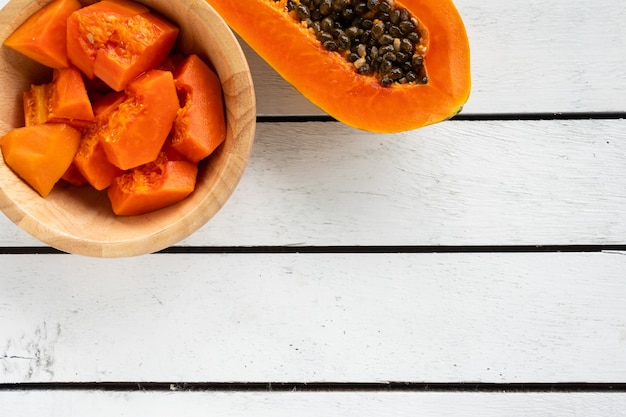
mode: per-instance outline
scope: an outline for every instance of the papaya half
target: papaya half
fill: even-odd
[[[288,82],[313,103],[340,122],[365,131],[390,133],[411,130],[445,120],[457,114],[469,97],[471,84],[469,43],[462,18],[451,0],[248,0],[243,2],[218,0],[207,0],[237,34]]]

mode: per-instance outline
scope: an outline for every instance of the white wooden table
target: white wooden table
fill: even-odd
[[[103,260],[62,254],[41,245],[2,216],[0,220],[0,416],[361,416],[626,416],[626,119],[626,10],[621,0],[456,0],[472,44],[473,93],[462,114],[452,121],[399,135],[365,134],[329,120],[282,80],[252,52],[246,48],[256,84],[259,115],[255,147],[246,174],[232,198],[209,224],[180,244],[161,253],[129,259]]]

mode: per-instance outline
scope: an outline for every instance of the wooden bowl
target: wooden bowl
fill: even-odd
[[[94,191],[90,188],[59,185],[44,199],[12,172],[0,157],[0,209],[16,224],[28,233],[44,243],[65,252],[94,257],[124,257],[148,254],[175,244],[197,230],[213,217],[224,204],[240,180],[248,161],[255,134],[256,108],[253,84],[247,61],[234,35],[218,14],[203,0],[140,0],[140,2],[174,22],[181,30],[176,48],[187,54],[192,52],[211,62],[222,81],[227,121],[227,136],[225,141],[200,167],[197,185],[193,194],[178,204],[147,214],[135,216],[117,216],[112,212],[106,193]],[[2,45],[0,56],[0,136],[23,124],[22,105],[22,92],[28,90],[31,84],[49,82],[50,71]],[[50,0],[11,0],[0,12],[0,38],[1,42],[32,14]]]

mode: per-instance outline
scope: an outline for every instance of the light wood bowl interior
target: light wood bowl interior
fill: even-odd
[[[114,215],[105,192],[97,192],[88,187],[78,187],[59,185],[44,199],[13,173],[0,157],[0,208],[4,214],[25,231],[42,242],[65,252],[94,257],[126,257],[152,253],[175,244],[200,228],[216,214],[228,199],[238,183],[248,162],[255,134],[256,112],[254,90],[247,61],[234,35],[215,11],[203,0],[141,0],[142,3],[176,23],[181,30],[176,48],[185,53],[196,53],[214,66],[222,82],[227,120],[227,139],[201,166],[196,189],[192,195],[178,204],[144,215],[123,217]],[[23,124],[22,105],[22,92],[29,89],[30,85],[49,81],[50,71],[2,45],[0,52],[0,136]],[[0,40],[2,41],[29,16],[50,1],[12,0],[0,12]]]

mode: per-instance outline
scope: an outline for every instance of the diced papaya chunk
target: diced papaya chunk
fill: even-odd
[[[82,186],[88,183],[87,181],[77,168],[75,164],[72,162],[66,171],[61,178],[62,179],[75,186]]]
[[[193,162],[198,162],[209,155],[224,141],[226,134],[226,128],[221,83],[216,73],[196,55],[191,54],[178,67],[174,74],[176,86],[182,105],[178,112],[171,136],[173,148]]]
[[[79,67],[88,78],[98,77],[117,92],[123,90],[129,82],[143,73],[162,64],[169,54],[179,32],[178,28],[163,18],[152,13],[145,7],[134,2],[117,0],[103,0],[72,13],[67,22],[67,51],[70,62]]]
[[[55,0],[37,11],[12,33],[5,41],[5,45],[46,66],[53,68],[64,68],[69,66],[66,47],[67,25],[67,19],[72,13],[82,7],[78,0]]]
[[[103,126],[100,132],[101,142],[109,161],[121,169],[126,170],[142,165],[155,160],[169,134],[179,106],[178,98],[175,87],[172,73],[167,71],[151,70],[141,76],[128,85],[127,92],[128,96],[110,116],[107,124]]]
[[[165,152],[161,152],[156,160],[140,167],[135,168],[115,179],[107,191],[114,212],[118,215],[133,215],[142,214],[172,205],[185,199],[195,188],[198,168],[196,164],[187,161],[177,160],[170,161]]]
[[[106,95],[92,105],[96,118],[95,122],[90,128],[86,130],[81,140],[78,150],[74,159],[74,163],[78,170],[90,185],[97,190],[101,190],[106,189],[110,185],[114,178],[122,174],[122,170],[111,163],[107,157],[101,142],[102,139],[101,134],[106,131],[105,127],[108,123],[110,115],[114,113],[120,105],[127,97],[125,93],[121,92],[114,92]]]
[[[45,197],[50,193],[54,186],[69,168],[77,151],[81,137],[81,132],[67,124],[41,124],[33,126],[17,128],[12,130],[0,139],[0,147],[7,165],[41,195]]]
[[[91,103],[80,71],[75,66],[62,69],[53,70],[53,80],[50,85],[49,94],[49,103],[50,115],[49,120],[53,122],[65,122],[71,124],[75,122],[82,125],[95,119]]]
[[[114,178],[122,174],[122,170],[114,165],[109,161],[103,148],[97,130],[90,129],[85,134],[82,139],[74,160],[76,166],[87,182],[97,190],[101,190],[106,189],[110,185]]]
[[[53,81],[43,85],[32,85],[30,90],[23,93],[25,124],[27,126],[49,122],[58,123],[66,123],[79,128],[88,126],[94,119],[94,115],[91,103],[81,75],[79,70],[74,67],[53,70]]]

